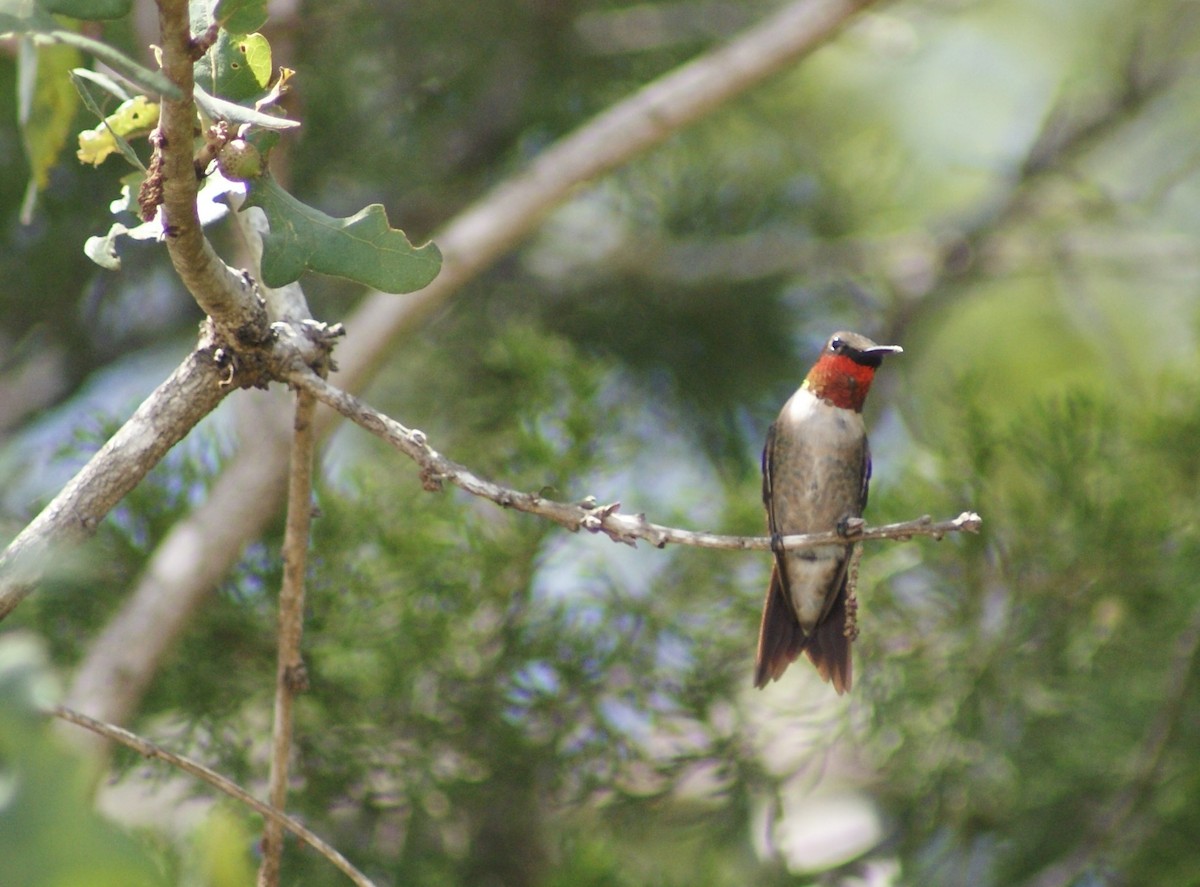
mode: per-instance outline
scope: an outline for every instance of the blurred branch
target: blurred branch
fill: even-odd
[[[292,712],[295,695],[308,689],[308,679],[300,648],[303,630],[306,568],[312,510],[312,481],[315,440],[313,421],[316,403],[310,392],[297,391],[288,494],[288,508],[283,549],[284,571],[278,607],[277,672],[268,792],[269,803],[280,810],[286,807],[288,771],[292,733]],[[265,825],[262,846],[262,861],[258,874],[258,887],[278,887],[284,835],[280,823],[269,819]]]
[[[789,4],[726,43],[667,73],[604,111],[539,154],[527,169],[500,184],[433,236],[443,255],[442,273],[427,287],[402,299],[375,292],[345,322],[349,338],[340,353],[342,386],[350,391],[359,390],[389,350],[396,335],[418,326],[463,286],[534,231],[549,212],[572,196],[580,184],[605,174],[657,146],[682,129],[783,70],[828,41],[874,0],[803,0]]]
[[[649,523],[643,515],[619,514],[620,502],[601,506],[590,500],[576,504],[558,502],[539,495],[506,488],[479,477],[465,467],[446,458],[430,447],[423,432],[408,428],[309,371],[299,369],[291,374],[290,381],[414,460],[419,465],[424,489],[436,492],[446,481],[472,494],[490,500],[503,507],[545,517],[574,532],[580,529],[606,534],[614,541],[634,545],[639,539],[661,548],[671,543],[726,550],[773,550],[770,537],[730,536],[683,530]],[[979,532],[982,521],[978,515],[967,511],[955,519],[936,522],[927,516],[911,521],[879,527],[852,526],[850,534],[835,531],[782,537],[784,548],[797,549],[845,542],[849,536],[857,540],[890,539],[905,540],[917,535],[939,538],[950,532]]]
[[[216,360],[213,343],[204,341],[143,403],[103,447],[86,464],[32,522],[27,525],[0,556],[0,620],[7,616],[30,592],[52,564],[59,548],[78,544],[91,535],[105,515],[140,482],[154,465],[232,390]]]
[[[1093,865],[1105,855],[1129,855],[1141,840],[1146,830],[1132,823],[1135,813],[1159,782],[1165,753],[1179,721],[1200,654],[1200,606],[1196,606],[1188,623],[1176,638],[1159,708],[1147,725],[1136,752],[1129,781],[1092,825],[1090,832],[1069,855],[1044,869],[1025,882],[1025,887],[1071,887]]]
[[[356,391],[369,381],[400,335],[416,329],[463,287],[533,231],[550,210],[570,198],[580,184],[622,165],[823,45],[873,0],[799,0],[717,48],[668,73],[612,107],[544,151],[528,168],[491,191],[433,236],[444,256],[440,276],[422,291],[403,297],[372,293],[347,322],[348,342],[339,351],[343,387]],[[95,642],[77,671],[69,696],[104,720],[121,721],[133,711],[162,659],[203,598],[236,561],[245,541],[259,534],[276,511],[286,489],[286,419],[267,412],[256,436],[248,438],[225,469],[208,500],[170,531],[156,552],[132,595]],[[337,414],[319,410],[315,426],[319,436],[330,432]]]
[[[311,846],[360,887],[374,887],[373,883],[338,851],[281,810],[258,800],[228,778],[192,760],[164,749],[120,727],[97,720],[63,706],[56,706],[51,711],[56,717],[123,745],[146,757],[160,760],[199,779],[254,810],[268,821],[286,829],[302,841]]]
[[[260,465],[235,458],[212,487],[203,505],[174,525],[152,554],[131,594],[91,643],[74,675],[66,697],[67,705],[111,721],[125,721],[136,708],[158,664],[174,644],[207,592],[216,586],[248,543],[278,511],[278,503],[286,490],[286,466]],[[260,417],[262,434],[281,435],[286,421],[275,421],[275,413],[286,415],[286,403],[274,396],[283,392],[245,392]]]
[[[1067,96],[1048,114],[1021,164],[1016,168],[1009,188],[996,200],[984,204],[979,213],[933,245],[920,276],[922,280],[887,328],[893,341],[903,340],[905,327],[916,322],[918,315],[938,316],[966,287],[945,285],[950,279],[960,284],[974,276],[992,277],[1030,266],[1031,255],[1051,256],[1047,261],[1058,262],[1059,254],[1043,228],[1037,227],[1034,237],[1013,236],[1008,227],[1024,213],[1037,211],[1034,202],[1036,188],[1054,176],[1071,175],[1069,166],[1100,145],[1162,94],[1184,73],[1175,57],[1159,57],[1147,50],[1140,41],[1125,66],[1125,76],[1118,90],[1097,106],[1087,106],[1082,112]],[[1088,190],[1085,199],[1097,200],[1097,192]],[[1120,249],[1130,248],[1124,240]]]

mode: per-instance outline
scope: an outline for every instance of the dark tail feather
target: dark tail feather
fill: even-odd
[[[846,590],[844,581],[835,601],[827,615],[817,626],[804,648],[806,653],[824,680],[830,681],[838,694],[843,694],[851,688],[852,672],[851,641],[845,634],[846,616]]]
[[[770,583],[764,604],[761,624],[755,673],[755,686],[761,689],[771,680],[778,680],[790,664],[796,660],[804,648],[806,639],[785,596],[777,564],[773,569]]]
[[[823,679],[832,683],[837,694],[845,694],[852,686],[852,662],[849,638],[845,636],[846,613],[846,590],[844,581],[829,611],[809,637],[805,636],[787,600],[776,565],[773,570],[764,606],[761,624],[755,673],[755,687],[762,689],[770,680],[778,680],[802,652],[806,652]]]

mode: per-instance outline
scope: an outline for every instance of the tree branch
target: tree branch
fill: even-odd
[[[171,650],[198,606],[228,571],[230,561],[240,557],[244,547],[277,512],[278,503],[286,490],[287,463],[261,464],[235,457],[220,475],[203,504],[174,526],[154,551],[132,593],[91,644],[75,672],[65,704],[107,721],[125,722],[136,709],[160,661]],[[284,421],[276,421],[276,413],[287,415],[281,392],[245,392],[261,423],[261,434],[282,436]]]
[[[153,466],[233,389],[219,365],[214,345],[203,342],[138,408],[128,420],[21,533],[9,545],[0,558],[0,621],[29,594],[53,561],[58,549],[77,544],[93,534],[101,519],[140,482]]]
[[[272,806],[281,809],[286,807],[288,772],[292,733],[292,710],[295,695],[307,689],[308,680],[300,649],[303,630],[306,567],[312,509],[312,480],[315,439],[313,424],[316,403],[310,392],[297,391],[284,546],[284,572],[278,607],[278,635],[277,676],[268,789],[268,799]],[[265,826],[262,847],[263,858],[258,874],[258,887],[278,887],[283,837],[281,825],[270,819]]]
[[[425,490],[437,491],[446,482],[505,507],[547,518],[574,532],[584,529],[632,546],[640,539],[660,548],[672,543],[707,548],[729,550],[773,550],[770,537],[731,536],[685,530],[649,523],[643,514],[629,515],[619,513],[620,502],[601,506],[590,499],[576,504],[555,501],[536,494],[509,489],[479,477],[465,467],[446,458],[429,446],[424,432],[408,428],[308,370],[295,370],[289,377],[290,382],[393,446],[418,464]],[[983,519],[970,511],[953,519],[935,523],[929,515],[911,521],[869,528],[857,523],[849,536],[834,530],[828,532],[786,536],[780,540],[786,549],[799,549],[846,542],[847,538],[864,541],[883,538],[905,540],[918,535],[939,538],[951,532],[979,532]]]
[[[198,171],[195,166],[194,145],[198,118],[194,102],[194,67],[196,46],[191,36],[187,0],[158,0],[162,68],[165,74],[182,92],[181,98],[163,100],[148,186],[160,190],[164,232],[172,262],[184,285],[214,323],[220,336],[234,346],[253,347],[265,344],[269,338],[269,322],[262,302],[256,293],[251,278],[225,265],[207,240],[197,214]]]
[[[547,212],[570,197],[580,184],[618,166],[793,63],[834,36],[870,0],[799,0],[725,44],[652,82],[547,149],[532,166],[480,199],[433,237],[444,255],[442,272],[427,289],[403,298],[376,292],[350,318],[351,340],[339,350],[340,378],[349,390],[366,385],[401,333],[412,331],[465,285],[535,229]],[[259,435],[246,439],[207,500],[167,535],[131,597],[97,639],[79,668],[69,696],[104,720],[121,721],[133,711],[160,662],[204,596],[240,556],[241,546],[226,537],[234,528],[241,542],[258,535],[275,512],[286,488],[286,420],[263,419]],[[331,431],[337,415],[322,410],[315,421],[319,436]]]
[[[56,706],[51,711],[56,717],[123,745],[148,758],[156,758],[199,779],[254,810],[265,818],[290,832],[316,850],[360,887],[376,887],[373,883],[337,850],[283,811],[258,800],[228,778],[190,759],[166,750],[155,744],[120,727],[94,719],[64,706]]]

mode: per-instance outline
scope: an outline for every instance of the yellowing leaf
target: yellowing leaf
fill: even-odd
[[[99,165],[111,154],[121,150],[117,140],[148,133],[158,124],[159,104],[139,95],[122,104],[97,127],[80,133],[77,157],[81,162]]]
[[[78,106],[78,98],[66,73],[81,62],[78,50],[68,46],[50,45],[37,50],[36,80],[27,119],[22,120],[22,133],[32,173],[33,185],[39,191],[46,187],[49,173],[69,138],[72,120]]]

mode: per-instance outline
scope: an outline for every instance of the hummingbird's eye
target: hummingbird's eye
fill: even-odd
[[[838,337],[835,337],[831,339],[829,346],[831,352],[837,352],[841,350],[844,344],[842,340]]]

